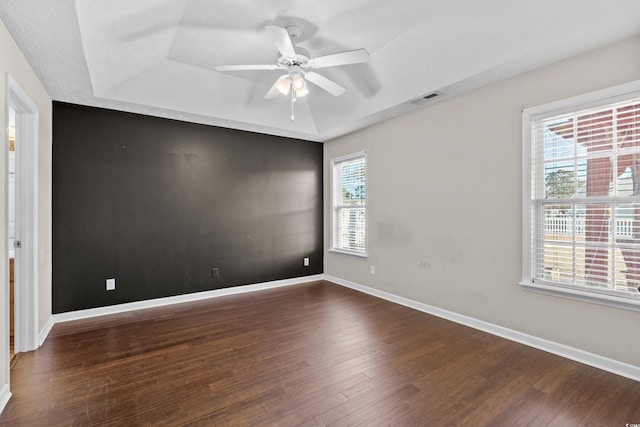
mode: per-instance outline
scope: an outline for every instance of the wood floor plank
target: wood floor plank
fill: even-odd
[[[56,324],[41,349],[20,355],[11,372],[12,398],[0,416],[0,426],[212,426],[239,425],[260,426],[392,425],[403,426],[621,425],[640,422],[640,383],[323,281],[295,286]]]

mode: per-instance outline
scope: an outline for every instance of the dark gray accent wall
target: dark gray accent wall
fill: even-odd
[[[96,108],[53,102],[53,312],[57,313],[323,273],[322,209],[322,144]],[[105,291],[106,278],[116,278],[116,291]],[[310,257],[310,266],[303,266],[303,257]],[[218,268],[218,278],[212,277],[212,268]]]

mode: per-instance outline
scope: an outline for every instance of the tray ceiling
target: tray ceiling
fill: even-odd
[[[0,5],[0,15],[54,100],[114,109],[316,141],[325,141],[429,103],[415,100],[433,92],[441,93],[432,103],[640,33],[640,3],[636,0],[540,0],[536,2],[515,2],[511,0],[394,0],[323,0],[264,0],[251,2],[232,0],[56,0],[4,0]],[[295,23],[304,31],[297,45],[308,50],[314,57],[364,47],[370,54],[370,62],[317,70],[348,89],[338,98],[310,84],[310,93],[295,103],[295,120],[290,120],[291,99],[283,96],[268,101],[262,98],[283,71],[215,72],[215,65],[275,63],[279,54],[264,25],[288,26]]]

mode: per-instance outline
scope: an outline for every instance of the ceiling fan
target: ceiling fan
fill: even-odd
[[[294,120],[293,105],[297,98],[308,94],[307,81],[312,83],[335,96],[341,95],[346,91],[344,87],[323,75],[308,69],[316,69],[367,62],[369,58],[368,52],[364,49],[350,50],[313,58],[306,49],[295,47],[295,41],[299,39],[302,34],[301,28],[295,25],[284,27],[272,26],[265,27],[273,39],[280,55],[275,64],[245,65],[219,65],[214,68],[218,71],[276,70],[285,70],[286,74],[281,75],[263,98],[272,99],[281,94],[285,96],[291,94],[292,115],[290,119]]]

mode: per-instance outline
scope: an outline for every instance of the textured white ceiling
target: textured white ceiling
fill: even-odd
[[[438,90],[443,100],[472,89],[640,33],[640,0],[540,0],[533,2],[506,0],[314,0],[216,0],[2,0],[0,14],[54,100],[96,106],[317,141],[324,141],[419,107],[411,101]],[[370,54],[370,62],[317,70],[347,88],[346,94],[335,97],[310,84],[310,94],[295,103],[295,121],[290,120],[290,99],[285,96],[270,100],[262,99],[282,71],[214,72],[215,65],[275,63],[279,53],[263,26],[272,25],[284,26],[298,24],[304,31],[298,46],[308,49],[313,57],[364,47]]]

